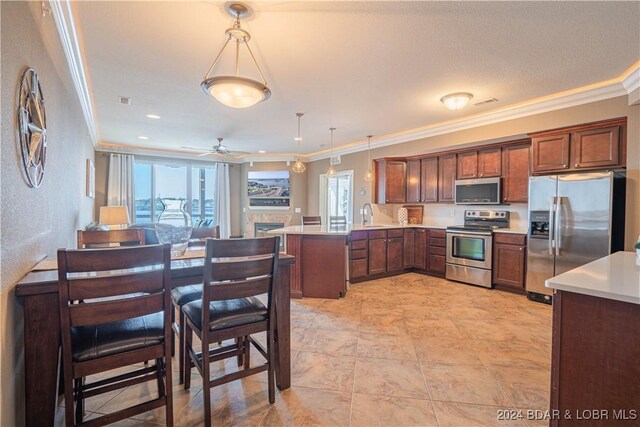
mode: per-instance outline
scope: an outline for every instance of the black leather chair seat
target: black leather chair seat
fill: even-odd
[[[172,289],[171,294],[172,300],[174,304],[181,307],[188,303],[202,298],[202,284],[197,285],[192,285],[182,286]]]
[[[153,314],[107,324],[76,327],[71,328],[71,334],[73,353],[73,360],[77,362],[85,361],[105,356],[142,348],[162,343],[164,339],[163,318],[163,312]]]
[[[252,323],[267,320],[267,309],[258,298],[254,297],[237,299],[210,302],[209,319],[209,330],[213,331]],[[201,320],[202,318],[202,299],[185,304],[182,309],[185,314],[198,329],[202,330]]]

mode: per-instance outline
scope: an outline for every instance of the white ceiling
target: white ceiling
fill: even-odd
[[[263,70],[272,93],[270,100],[247,109],[238,110],[225,107],[199,90],[200,81],[224,41],[224,30],[232,24],[222,2],[103,2],[85,1],[73,5],[101,143],[176,151],[182,146],[210,148],[220,136],[231,149],[252,152],[265,149],[269,155],[299,152],[309,154],[328,148],[329,127],[335,126],[335,146],[364,140],[364,134],[386,135],[479,113],[617,77],[640,59],[640,2],[293,2],[287,1],[251,2],[255,14],[241,23],[252,35],[251,45]],[[440,96],[457,91],[473,92],[475,102],[496,96],[500,102],[480,107],[471,105],[460,111],[449,111],[439,102]],[[296,131],[296,112],[305,112],[302,125],[303,139],[299,151],[293,138]],[[216,70],[231,73],[232,58],[230,49]],[[118,95],[132,97],[132,105],[127,106],[116,103]],[[255,69],[248,61],[240,67],[258,79]],[[145,114],[158,114],[161,120],[147,119]],[[141,135],[150,137],[145,141],[136,138]]]

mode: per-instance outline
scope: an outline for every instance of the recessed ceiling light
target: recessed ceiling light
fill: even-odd
[[[160,119],[160,116],[153,114],[147,114],[146,117],[152,119]]]
[[[450,110],[457,110],[462,108],[466,106],[473,97],[472,93],[461,92],[457,92],[459,93],[454,93],[446,95],[441,98],[441,102]]]
[[[263,154],[267,152],[264,150],[261,150],[257,151],[261,154]]]
[[[147,140],[150,138],[146,136],[138,136],[138,139],[143,140]]]

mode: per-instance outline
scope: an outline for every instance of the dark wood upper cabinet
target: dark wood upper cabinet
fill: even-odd
[[[438,182],[438,202],[454,202],[454,193],[455,189],[454,186],[457,174],[456,164],[457,164],[456,154],[450,154],[452,155],[440,156],[438,160],[439,177]]]
[[[503,166],[502,195],[504,203],[528,202],[529,170],[529,155],[530,149],[528,143],[523,145],[511,146],[503,148],[502,152]]]
[[[379,159],[381,160],[375,160],[376,180],[376,190],[375,199],[377,204],[392,203],[404,203],[406,196],[406,162],[402,160]]]
[[[618,165],[620,161],[619,155],[620,137],[620,126],[613,126],[609,127],[576,131],[571,134],[571,147],[572,151],[571,156],[572,167],[575,169],[614,166]]]
[[[457,155],[457,179],[468,179],[477,178],[478,174],[478,152],[476,151],[467,152],[461,153]]]
[[[565,134],[537,137],[532,138],[532,172],[546,172],[566,170],[570,168],[569,161],[569,147],[570,135],[567,133]]]
[[[387,272],[396,272],[400,271],[404,269],[403,248],[403,230],[398,230],[400,233],[400,237],[390,237],[387,241]]]
[[[479,150],[478,153],[478,178],[500,177],[502,174],[502,155],[501,157],[502,149],[500,148],[491,148],[493,149]]]
[[[403,264],[404,268],[414,268],[414,253],[415,229],[405,229],[403,237]]]
[[[438,201],[438,157],[422,158],[421,161],[421,198],[420,202],[435,203]]]
[[[406,179],[406,202],[410,202],[416,203],[421,201],[421,161],[418,159],[414,160],[408,160],[406,163],[407,178]]]

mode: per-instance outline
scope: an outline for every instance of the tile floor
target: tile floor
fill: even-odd
[[[217,426],[271,426],[294,425],[359,426],[543,426],[545,422],[498,420],[498,411],[503,409],[542,410],[547,409],[549,398],[551,319],[551,307],[528,301],[525,297],[451,282],[415,274],[404,275],[353,285],[344,300],[292,300],[292,388],[276,394],[276,404],[268,405],[265,374],[212,389],[213,424]],[[202,382],[194,368],[191,390],[186,391],[174,381],[174,421],[177,426],[194,426],[202,424]],[[150,382],[97,398],[87,403],[88,417],[119,409],[138,398],[155,392],[155,384]],[[164,409],[159,409],[119,424],[124,426],[164,424]],[[222,372],[237,369],[234,359],[224,364],[218,361],[214,368]],[[63,425],[64,412],[59,408],[59,425]]]

